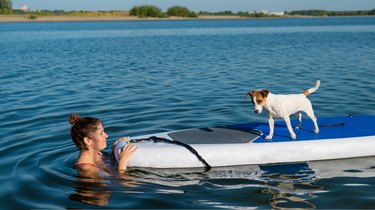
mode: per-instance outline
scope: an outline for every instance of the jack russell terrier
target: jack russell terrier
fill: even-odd
[[[314,114],[311,102],[306,96],[314,92],[319,88],[320,84],[320,80],[317,80],[314,87],[307,90],[300,94],[291,94],[285,95],[277,94],[273,94],[268,90],[259,90],[251,91],[247,92],[246,96],[249,95],[254,105],[254,112],[259,115],[264,107],[268,112],[269,135],[265,137],[268,140],[272,139],[274,131],[274,118],[281,118],[285,120],[287,127],[292,139],[296,139],[296,135],[293,130],[291,124],[289,116],[293,114],[298,115],[299,123],[296,127],[298,130],[301,126],[302,115],[300,111],[305,112],[309,118],[313,121],[315,127],[314,132],[319,134],[319,129],[317,124],[317,120]]]

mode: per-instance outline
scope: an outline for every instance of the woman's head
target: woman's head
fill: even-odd
[[[78,114],[71,114],[69,120],[69,121],[72,125],[71,132],[71,137],[73,141],[78,148],[79,150],[83,150],[88,149],[87,140],[85,143],[85,138],[89,139],[93,139],[96,138],[96,134],[97,132],[101,132],[100,129],[105,134],[103,129],[102,124],[99,119],[90,117],[85,117],[81,118]]]

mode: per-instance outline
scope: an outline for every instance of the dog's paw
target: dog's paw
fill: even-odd
[[[294,134],[291,134],[291,137],[294,141],[296,138],[296,134],[292,133]]]
[[[316,134],[320,133],[319,132],[319,129],[315,129],[314,132]]]
[[[273,136],[269,135],[264,138],[267,140],[271,140]]]
[[[299,128],[300,130],[300,126],[298,125],[294,128],[298,130]]]

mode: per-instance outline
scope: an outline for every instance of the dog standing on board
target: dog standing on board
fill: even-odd
[[[296,135],[293,130],[290,120],[289,116],[293,114],[298,114],[299,123],[296,127],[296,129],[300,129],[302,122],[302,116],[301,111],[305,112],[309,118],[313,121],[315,127],[314,132],[319,134],[319,129],[317,124],[317,120],[314,114],[311,102],[307,97],[310,94],[314,92],[319,88],[320,84],[320,80],[317,80],[314,87],[307,90],[300,94],[289,94],[285,95],[279,94],[273,94],[268,90],[261,90],[249,91],[246,95],[250,95],[253,105],[254,103],[254,111],[256,114],[260,114],[264,108],[268,111],[269,135],[265,137],[268,140],[272,139],[274,131],[274,118],[282,118],[286,123],[287,127],[292,139],[296,139]]]

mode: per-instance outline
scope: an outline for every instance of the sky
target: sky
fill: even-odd
[[[204,11],[216,12],[229,10],[233,12],[244,11],[264,10],[275,11],[288,11],[297,10],[318,9],[336,11],[361,10],[368,10],[375,9],[375,0],[12,0],[13,4],[13,8],[19,8],[26,5],[33,10],[39,10],[43,9],[50,10],[64,10],[68,11],[73,10],[87,10],[91,11],[106,10],[130,10],[133,6],[140,5],[155,5],[165,11],[170,7],[175,5],[184,6],[190,10],[195,12]]]

